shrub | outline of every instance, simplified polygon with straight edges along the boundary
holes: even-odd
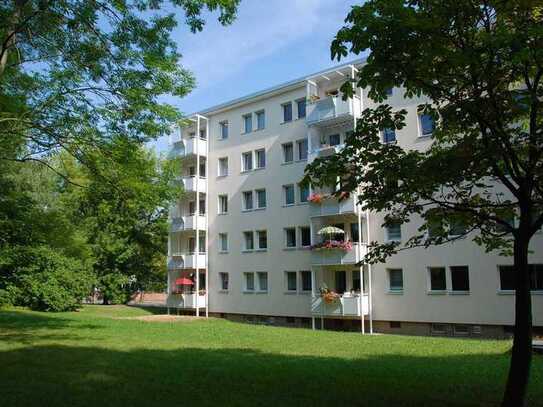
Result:
[[[103,296],[104,304],[122,304],[128,301],[130,296],[129,281],[128,277],[119,273],[109,273],[100,278],[100,290]]]

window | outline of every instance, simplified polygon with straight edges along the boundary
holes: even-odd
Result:
[[[189,176],[193,176],[192,177],[196,175],[196,170],[194,166],[190,166],[189,169]]]
[[[390,143],[396,141],[396,136],[395,129],[393,128],[385,128],[383,131],[383,142],[386,143]]]
[[[428,237],[432,238],[442,236],[444,233],[443,221],[438,219],[434,219],[436,220],[429,220],[427,225]]]
[[[224,140],[228,138],[229,133],[228,132],[228,121],[223,121],[219,123],[220,133],[220,139]]]
[[[227,157],[223,157],[218,159],[218,176],[227,176],[228,174],[228,159]]]
[[[287,248],[292,248],[296,247],[296,229],[294,228],[285,228],[285,236],[286,240],[285,243]]]
[[[282,105],[283,115],[283,122],[288,122],[292,121],[292,104],[293,103],[289,102]]]
[[[244,233],[243,231],[244,241],[244,251],[250,251],[254,250],[254,235],[252,231],[245,231]]]
[[[244,191],[242,194],[242,210],[247,211],[249,211],[253,209],[253,192],[251,191]]]
[[[300,203],[306,203],[308,202],[309,194],[309,185],[305,183],[300,183],[302,184],[298,184],[299,189],[299,193]]]
[[[268,290],[268,273],[266,272],[258,272],[257,275],[258,287],[258,291],[263,292],[267,292]]]
[[[451,222],[449,226],[449,236],[452,237],[461,236],[467,233],[467,228],[465,224],[460,220],[456,220],[456,221]]]
[[[467,292],[470,290],[469,279],[469,270],[468,266],[451,266],[450,268],[452,288],[452,291]]]
[[[515,290],[516,282],[515,283],[516,278],[515,275],[514,266],[510,265],[499,265],[500,281],[500,289],[504,291],[509,290]],[[529,264],[531,278],[530,279],[530,289],[533,291],[543,291],[543,264]]]
[[[244,152],[246,153],[242,153],[242,172],[252,171],[253,167],[252,152]]]
[[[219,233],[219,252],[220,252],[224,253],[228,251],[228,237],[227,233]]]
[[[313,291],[312,290],[312,283],[311,272],[309,271],[300,271],[301,281],[301,290],[305,292]]]
[[[352,274],[352,289],[359,292],[361,289],[360,270],[353,270],[351,274]]]
[[[397,321],[390,321],[389,324],[390,328],[397,329],[397,328],[401,328],[401,322]]]
[[[335,274],[335,289],[337,293],[345,293],[346,291],[347,284],[346,273],[345,271],[337,271],[333,274]]]
[[[420,136],[431,136],[435,128],[435,124],[434,120],[432,116],[428,114],[423,114],[419,113]]]
[[[293,145],[292,143],[286,143],[282,145],[283,153],[283,163],[288,163],[293,162],[294,158]]]
[[[330,146],[336,146],[341,144],[340,134],[333,134],[329,136],[329,142]]]
[[[255,290],[254,273],[250,272],[245,272],[244,275],[244,282],[245,286],[244,287],[244,291],[253,291]]]
[[[243,119],[244,133],[250,133],[252,130],[252,114],[247,114],[243,116]]]
[[[204,214],[205,216],[205,209],[206,211],[205,203],[205,199],[200,199],[199,202],[199,214],[203,216]]]
[[[207,138],[206,130],[205,129],[201,129],[203,130],[200,130],[200,137],[201,139],[206,140]]]
[[[389,283],[389,291],[392,292],[403,292],[403,273],[402,269],[388,269]]]
[[[350,231],[351,237],[350,237],[352,242],[359,242],[359,226],[357,222],[350,224]]]
[[[299,140],[295,143],[297,143],[298,156],[297,154],[297,160],[301,161],[306,160],[307,160],[308,154],[308,140],[306,139],[302,139],[304,140]]]
[[[257,201],[256,199],[256,204],[258,209],[262,209],[266,208],[266,190],[264,189],[260,189],[255,191],[256,193]]]
[[[454,325],[453,326],[453,332],[455,336],[469,336],[470,332],[470,327],[467,325],[462,325],[456,324]]]
[[[401,224],[399,223],[394,223],[389,226],[386,227],[386,240],[389,242],[397,241],[401,241]]]
[[[290,184],[292,185],[287,185],[283,186],[285,205],[294,205],[295,201],[294,190],[294,185]]]
[[[191,216],[195,215],[196,211],[196,202],[194,201],[190,201],[189,204],[189,216]]]
[[[199,166],[199,176],[203,178],[207,177],[206,176],[206,167],[205,163],[201,163]]]
[[[430,291],[445,291],[447,287],[446,282],[446,272],[444,267],[429,267],[428,269],[429,273]]]
[[[257,125],[257,130],[261,130],[265,128],[265,113],[263,110],[255,113],[256,117]]]
[[[219,214],[224,214],[228,213],[228,196],[226,195],[219,195],[218,197],[219,203],[218,207],[219,211]]]
[[[311,246],[311,238],[310,227],[300,227],[301,241],[301,246],[303,247],[307,247]]]
[[[263,231],[257,231],[256,234],[257,232],[258,249],[261,250],[266,250],[267,248],[267,231],[265,230],[261,230]]]
[[[306,116],[306,99],[304,98],[296,101],[297,109],[297,114],[298,119],[305,118]]]
[[[265,150],[263,150],[265,149],[255,150],[256,166],[257,169],[261,169],[266,167],[266,159]]]
[[[286,279],[286,285],[287,291],[292,292],[296,292],[297,290],[297,277],[296,272],[292,272],[288,271],[286,273],[285,271]]]
[[[220,272],[219,274],[220,284],[220,289],[226,291],[228,290],[229,284],[229,277],[228,273],[224,272]]]
[[[434,334],[446,334],[448,330],[448,326],[446,324],[436,323],[432,323],[431,326],[431,333]]]

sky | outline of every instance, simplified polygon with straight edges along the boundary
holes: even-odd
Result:
[[[360,3],[355,0],[241,0],[237,17],[232,25],[224,27],[217,21],[217,14],[206,14],[206,25],[203,31],[195,34],[191,33],[185,25],[181,24],[173,34],[182,55],[181,64],[196,76],[197,88],[185,98],[167,99],[184,113],[189,114],[220,103],[242,96],[321,70],[338,63],[331,60],[330,44],[353,4]],[[166,149],[165,140],[160,140],[157,145],[158,150]]]

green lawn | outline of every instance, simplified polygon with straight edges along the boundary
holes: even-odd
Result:
[[[267,405],[277,407],[285,405],[309,406],[392,405],[494,405],[500,399],[508,365],[509,342],[376,335],[371,337],[353,333],[329,332],[247,325],[214,319],[175,323],[154,323],[114,318],[145,315],[146,311],[125,307],[88,306],[76,313],[49,314],[18,310],[0,310],[0,406],[110,406]],[[543,405],[543,357],[535,356],[530,391],[531,405]]]

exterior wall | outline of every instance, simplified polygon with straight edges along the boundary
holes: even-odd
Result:
[[[302,179],[306,160],[282,165],[282,144],[310,137],[310,154],[316,142],[337,130],[308,128],[304,119],[297,119],[296,100],[307,96],[306,82],[300,81],[299,85],[292,85],[267,97],[257,97],[242,104],[238,103],[206,116],[209,120],[208,182],[208,304],[211,315],[223,315],[231,319],[256,323],[269,323],[291,326],[309,326],[311,314],[311,293],[286,293],[285,271],[315,271],[318,276],[321,269],[311,266],[311,251],[305,248],[285,249],[284,227],[311,226],[310,205],[299,203],[299,189],[295,190],[296,204],[285,208],[282,185],[296,184]],[[500,257],[494,253],[486,254],[468,238],[439,247],[404,251],[390,258],[386,263],[371,266],[374,328],[377,332],[431,335],[431,323],[482,325],[481,336],[503,337],[503,326],[514,324],[514,294],[499,292],[498,265],[512,264],[512,259]],[[424,99],[404,99],[401,89],[394,89],[394,93],[387,102],[395,109],[407,109],[407,126],[396,132],[397,142],[404,148],[426,149],[432,139],[419,137],[417,107]],[[469,266],[469,294],[446,292],[438,295],[428,292],[428,266],[448,267],[453,266]],[[268,291],[264,293],[248,293],[243,290],[243,272],[268,272]],[[268,248],[264,251],[243,252],[243,231],[267,230]],[[266,188],[267,202],[266,209],[242,212],[242,192]],[[266,150],[266,168],[241,173],[241,153],[260,149]],[[242,115],[265,110],[265,128],[242,135]],[[402,268],[404,288],[401,294],[389,292],[387,268]],[[383,214],[369,214],[370,240],[384,240]],[[543,291],[532,294],[534,325],[543,327]],[[531,262],[543,264],[543,234],[533,240]],[[323,275],[327,283],[333,284],[333,270],[346,270],[349,290],[351,271],[359,269],[353,265],[327,268]],[[293,102],[293,122],[283,123],[281,104]],[[325,327],[349,326],[353,330],[360,330],[359,319],[348,322],[326,321]],[[228,156],[229,175],[225,177],[218,177],[218,160]],[[218,195],[228,194],[228,214],[218,214]],[[414,218],[410,224],[402,226],[402,239],[411,236],[419,225]],[[219,253],[218,233],[228,233],[228,253]],[[229,291],[220,290],[219,272],[229,272]],[[229,138],[224,140],[219,139],[219,122],[229,122]],[[362,108],[373,105],[364,91],[362,98]],[[389,321],[401,321],[402,329],[390,328]],[[349,128],[348,124],[339,129],[343,139]],[[364,219],[362,228],[363,242],[367,239]],[[317,238],[313,229],[311,239]],[[257,127],[253,115],[253,128]]]

